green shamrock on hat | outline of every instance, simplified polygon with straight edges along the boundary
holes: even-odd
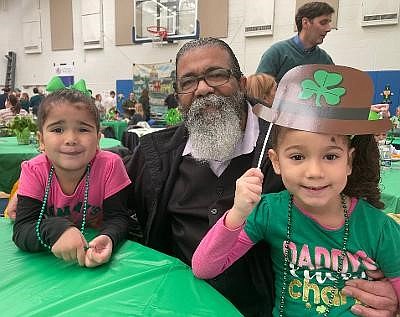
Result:
[[[343,78],[341,74],[332,72],[332,74],[324,70],[317,70],[314,74],[315,81],[308,79],[302,80],[301,85],[303,90],[301,92],[298,96],[298,98],[303,99],[307,99],[311,98],[316,93],[316,106],[321,106],[320,100],[323,95],[325,102],[329,105],[334,106],[340,103],[340,98],[346,93],[346,89],[342,87],[333,87],[340,84]]]

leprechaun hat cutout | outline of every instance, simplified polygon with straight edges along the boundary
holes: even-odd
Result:
[[[391,124],[388,118],[373,121],[368,120],[373,94],[373,84],[368,74],[362,71],[347,66],[310,64],[295,67],[286,73],[280,82],[271,108],[260,105],[253,106],[253,112],[259,117],[280,126],[312,132],[346,135],[363,134],[375,134],[391,129]]]

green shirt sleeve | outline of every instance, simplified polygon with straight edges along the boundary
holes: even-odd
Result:
[[[400,277],[400,225],[396,223],[393,219],[387,216],[387,220],[382,228],[380,236],[376,262],[378,263],[381,269],[384,273],[385,277],[391,278],[396,277]]]

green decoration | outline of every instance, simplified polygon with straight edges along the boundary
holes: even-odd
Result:
[[[107,121],[112,121],[117,120],[117,111],[116,107],[113,107],[111,108],[106,112],[105,117]]]
[[[46,90],[50,92],[54,92],[65,88],[70,89],[74,89],[79,91],[88,96],[90,96],[90,92],[87,90],[85,81],[82,79],[75,83],[76,84],[71,85],[67,88],[62,81],[58,76],[54,76],[46,86]]]
[[[374,111],[370,111],[369,114],[368,120],[379,120],[380,118],[379,114],[378,113]]]
[[[65,88],[65,86],[60,77],[56,76],[54,76],[47,85],[46,88],[47,91],[52,92]]]
[[[316,93],[316,106],[321,106],[320,101],[321,96],[324,97],[327,104],[333,106],[340,104],[340,98],[346,93],[346,89],[342,87],[329,88],[340,84],[343,78],[341,74],[335,73],[330,73],[324,70],[317,70],[314,74],[315,81],[308,79],[303,80],[301,83],[303,90],[298,96],[298,98],[303,99],[307,99],[311,98]]]
[[[177,108],[170,108],[165,115],[166,124],[170,126],[176,125],[182,121],[182,116],[180,112]]]
[[[38,129],[36,124],[30,116],[17,116],[8,124],[8,128],[13,131],[14,134],[16,135],[18,144],[29,144],[30,133],[32,132],[36,133]]]

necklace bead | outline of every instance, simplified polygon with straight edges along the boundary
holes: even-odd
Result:
[[[40,224],[43,218],[47,204],[49,194],[52,180],[54,172],[54,166],[52,165],[50,169],[46,185],[45,192],[43,199],[43,201],[38,219],[35,226],[36,235],[39,242],[47,249],[51,250],[51,246],[45,243],[41,237],[40,232]],[[86,220],[88,201],[89,183],[90,171],[90,167],[91,169],[90,163],[88,163],[86,169],[84,196],[82,218],[81,228],[80,230],[83,235],[84,233],[84,229],[86,224]]]

